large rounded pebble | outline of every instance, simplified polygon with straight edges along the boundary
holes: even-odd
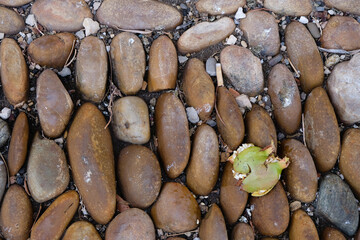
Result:
[[[99,234],[95,228],[92,224],[86,221],[79,221],[74,223],[67,229],[65,234],[62,240],[101,240],[101,238]]]
[[[3,201],[1,206],[0,219],[0,225],[3,236],[7,239],[25,240],[28,239],[31,228],[33,221],[32,217],[33,211],[31,203],[26,193],[23,188],[16,184],[11,186],[10,186],[6,193]]]
[[[117,138],[123,141],[135,144],[143,144],[149,141],[150,137],[150,130],[149,115],[148,108],[145,102],[141,98],[134,96],[129,96],[121,98],[115,102],[112,109],[113,115],[113,119],[112,124],[115,135]]]
[[[158,149],[165,171],[170,178],[175,178],[180,175],[187,165],[190,154],[190,138],[187,118],[184,107],[179,99],[172,93],[164,93],[158,98],[155,109],[155,113],[156,135],[158,139]]]
[[[3,7],[0,6],[0,31],[1,33],[10,34],[8,35],[16,34],[21,31],[25,28],[25,24],[24,21],[21,16],[14,11],[7,8]],[[1,0],[0,3],[1,5]]]
[[[178,50],[183,54],[189,53],[196,52],[218,43],[225,39],[228,36],[235,30],[235,25],[233,20],[227,17],[225,17],[213,22],[204,22],[197,24],[186,31],[182,34],[177,43]]]
[[[151,216],[154,221],[156,227],[168,232],[174,232],[176,233],[189,231],[195,229],[198,225],[200,221],[201,217],[200,209],[196,200],[188,189],[184,186],[179,183],[171,182],[167,182],[163,187],[159,197],[157,201],[153,206],[151,210]]]
[[[233,168],[232,164],[229,162],[227,162],[223,172],[220,190],[220,204],[226,220],[228,224],[232,224],[236,222],[244,211],[248,198],[248,193],[244,191],[240,190],[240,188],[237,184],[238,181],[235,179],[232,172]]]
[[[200,239],[209,240],[226,240],[228,239],[226,227],[224,218],[222,213],[219,207],[215,204],[213,204],[210,209],[206,216],[202,219],[199,230],[199,235]]]
[[[312,10],[312,4],[310,0],[285,0],[287,1],[281,0],[265,0],[264,5],[265,8],[282,15],[299,16],[305,16],[309,15]]]
[[[36,0],[32,7],[31,11],[35,16],[37,21],[46,28],[51,31],[57,31],[72,32],[77,31],[83,28],[83,22],[85,18],[92,18],[92,14],[87,3],[83,0]]]
[[[160,165],[154,153],[149,149],[143,146],[135,145],[131,145],[122,149],[119,155],[117,166],[117,173],[119,181],[119,185],[125,199],[131,206],[141,208],[146,208],[152,204],[156,199],[160,191],[161,185],[161,174]]]
[[[293,198],[302,202],[311,202],[315,200],[317,189],[317,173],[315,165],[310,153],[308,149],[300,142],[294,139],[285,139],[281,144],[281,153],[282,157],[287,156],[290,160],[290,164],[286,170],[285,168],[285,180],[288,191]]]
[[[0,61],[1,63],[0,70],[2,86],[5,95],[10,104],[15,105],[19,104],[27,100],[28,90],[29,87],[28,70],[24,57],[20,48],[14,39],[6,38],[2,40],[0,48]]]
[[[225,75],[236,89],[239,92],[247,95],[254,96],[261,92],[264,86],[264,79],[260,59],[254,56],[251,51],[246,48],[237,46],[229,46],[222,50],[220,56],[220,60],[222,65],[222,69]]]
[[[306,101],[304,111],[304,124],[305,138],[307,146],[314,159],[318,171],[323,172],[328,171],[334,167],[340,150],[340,134],[335,113],[326,92],[323,88],[319,87],[313,90],[309,95]]]
[[[76,63],[76,84],[82,96],[85,100],[89,100],[95,102],[100,102],[104,97],[106,89],[108,66],[108,57],[104,42],[96,37],[92,36],[89,36],[81,41]]]
[[[346,124],[352,124],[360,121],[360,54],[356,54],[350,61],[343,62],[336,65],[327,81],[327,87],[330,98],[333,105],[335,109],[337,114],[342,122]]]
[[[292,240],[302,240],[306,239],[319,240],[318,232],[314,223],[312,220],[303,210],[299,209],[300,210],[295,211],[291,217],[291,223],[289,229],[289,238]]]
[[[219,148],[218,137],[216,133],[210,126],[204,124],[197,128],[194,138],[191,157],[189,165],[187,169],[186,176],[186,183],[189,188],[196,194],[201,195],[208,195],[211,191],[215,185],[218,179],[219,169]]]
[[[349,0],[345,1],[341,0],[325,0],[325,4],[329,7],[331,8],[333,7],[345,12],[348,12],[356,14],[360,14],[360,2],[357,0]]]
[[[302,110],[300,96],[298,88],[294,78],[291,72],[284,64],[278,64],[273,67],[269,75],[268,80],[268,92],[270,96],[272,103],[274,107],[274,115],[277,123],[280,128],[287,134],[292,134],[296,132],[299,127],[301,122],[301,118]]]
[[[241,112],[235,99],[225,87],[219,87],[217,90],[217,100],[216,104],[217,108],[216,120],[221,137],[230,149],[236,150],[243,140],[245,132],[244,120]]]
[[[150,217],[143,211],[136,208],[132,208],[123,212],[122,212],[113,219],[106,230],[105,236],[105,240],[130,240],[134,239],[149,240],[155,240],[155,230],[154,225]]]
[[[116,82],[117,85],[122,92],[127,95],[132,95],[137,93],[141,89],[145,72],[146,61],[145,58],[145,52],[141,41],[134,33],[123,32],[119,34],[112,40],[110,54]]]
[[[7,144],[10,137],[10,130],[8,125],[7,122],[1,119],[0,120],[0,147],[2,147],[6,145]]]
[[[254,10],[247,13],[245,19],[240,20],[240,28],[244,33],[244,35],[248,42],[250,47],[255,51],[263,55],[273,56],[279,53],[280,49],[280,39],[278,25],[275,18],[267,12]]]
[[[304,25],[298,22],[292,22],[286,27],[285,34],[285,42],[287,47],[287,51],[290,58],[295,67],[300,73],[300,81],[303,92],[309,93],[313,88],[320,86],[323,82],[324,78],[323,62],[314,39]]]
[[[40,203],[47,201],[59,195],[66,189],[69,182],[69,171],[65,155],[63,151],[54,141],[46,139],[41,139],[39,133],[37,133],[33,141],[30,151],[27,167],[27,181],[29,189],[34,200]]]
[[[360,43],[358,40],[360,37],[360,23],[351,17],[339,16],[333,16],[327,23],[324,29],[322,34],[321,41],[322,47],[330,49],[343,49],[348,51],[358,49],[360,48]]]
[[[322,236],[321,240],[346,240],[346,239],[342,233],[336,229],[335,228],[327,227],[326,227],[324,231],[323,231],[321,236]]]
[[[62,69],[64,66],[67,60],[70,56],[72,52],[73,48],[73,44],[75,44],[76,38],[74,34],[68,33],[61,33],[54,35],[49,35],[38,38],[31,42],[27,50],[28,53],[32,60],[42,66],[53,68]]]
[[[148,88],[149,92],[154,92],[162,90],[170,89],[174,89],[176,85],[177,76],[178,70],[178,60],[177,56],[176,49],[172,41],[166,36],[162,35],[153,42],[150,49],[149,56]]]
[[[342,145],[339,163],[340,170],[346,180],[352,188],[355,194],[360,198],[360,184],[359,186],[360,178],[360,173],[359,175],[360,169],[360,129],[348,129],[343,136]]]
[[[196,4],[196,9],[201,13],[207,13],[211,15],[218,15],[231,14],[235,13],[238,9],[240,7],[242,7],[246,4],[246,0],[199,0]]]
[[[49,239],[56,240],[60,239],[67,226],[70,222],[78,209],[79,203],[79,196],[76,191],[71,190],[61,195],[53,202],[51,204],[40,217],[37,221],[32,228],[31,235],[31,240],[36,240]]]
[[[26,4],[32,2],[32,0],[0,0],[0,4],[4,5],[5,6],[14,7],[18,7]]]
[[[64,131],[70,119],[74,106],[71,98],[69,94],[56,74],[50,69],[47,69],[42,72],[37,80],[36,97],[37,104],[37,108],[42,129],[47,136],[52,138],[57,137]]]
[[[29,134],[29,125],[27,116],[24,112],[20,112],[20,113],[16,119],[12,133],[11,139],[9,147],[8,160],[8,164],[9,172],[10,176],[14,176],[18,172],[25,162],[27,154]]]
[[[188,61],[183,74],[183,89],[186,101],[188,105],[194,107],[197,112],[201,120],[207,120],[210,116],[213,110],[215,102],[215,88],[211,78],[207,73],[204,66],[203,62],[198,59],[194,58]]]
[[[3,161],[1,159],[0,164],[0,202],[4,194],[8,178],[7,177],[7,169]]]
[[[282,234],[287,228],[289,223],[290,217],[289,205],[287,197],[282,185],[279,181],[276,186],[267,194],[261,197],[252,197],[249,203],[255,207],[252,213],[252,220],[255,227],[261,234],[269,236],[276,236]]]
[[[145,1],[141,0],[107,0],[101,5],[97,12],[96,17],[99,22],[113,28],[128,29],[132,30],[134,29],[147,30],[145,29],[169,30],[173,29],[182,23],[183,19],[182,15],[173,7],[158,1],[149,0]]]
[[[116,198],[115,168],[112,143],[109,128],[105,129],[106,121],[102,114],[95,105],[88,103],[84,103],[79,109],[72,124],[68,135],[67,146],[72,173],[75,183],[78,188],[86,208],[94,220],[101,224],[105,224],[109,222],[115,213]]]
[[[238,223],[233,229],[231,235],[231,240],[254,240],[255,238],[255,236],[254,232],[252,228],[249,224],[243,223]]]

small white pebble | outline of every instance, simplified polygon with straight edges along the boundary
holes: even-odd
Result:
[[[3,39],[5,34],[4,33],[0,33],[0,40]]]
[[[252,103],[256,103],[256,98],[254,97],[250,97],[250,102]]]
[[[110,52],[110,46],[106,46],[106,51],[109,52]]]
[[[30,44],[33,40],[32,35],[33,34],[30,33],[26,34],[27,38],[27,43]]]
[[[225,45],[234,45],[236,43],[237,39],[234,35],[230,35],[229,38],[227,38]]]
[[[85,34],[83,30],[80,30],[74,34],[80,39],[83,39],[85,36]]]
[[[88,36],[92,34],[96,34],[100,29],[100,26],[98,22],[93,20],[90,18],[85,18],[83,22],[83,25],[85,29],[85,35]]]
[[[280,49],[282,51],[286,51],[287,47],[284,45],[282,45]]]
[[[36,20],[34,14],[29,14],[27,18],[26,17],[26,21],[25,21],[27,25],[34,26],[35,26],[36,22]]]
[[[58,75],[59,75],[63,77],[70,76],[71,75],[71,71],[68,67],[64,67],[59,73],[58,71]]]
[[[235,19],[241,19],[246,18],[246,14],[243,12],[243,8],[241,7],[239,7],[235,15]]]
[[[246,42],[245,41],[241,41],[241,46],[245,48],[249,47],[248,46]]]
[[[200,121],[198,114],[195,109],[196,108],[191,107],[187,107],[186,110],[187,115],[188,119],[191,123],[195,124]]]
[[[187,61],[189,59],[185,56],[178,56],[179,63],[181,64]]]
[[[334,10],[330,9],[329,11],[328,9],[328,13],[331,15],[335,15],[336,14]]]
[[[325,68],[324,73],[326,75],[332,74],[331,73],[331,72],[328,68],[324,67]]]
[[[309,21],[306,17],[302,16],[301,16],[299,20],[299,22],[303,24],[307,24]]]
[[[94,2],[93,7],[94,10],[96,10],[100,7],[101,3],[99,2]]]
[[[5,120],[9,118],[11,114],[11,109],[10,109],[6,107],[5,107],[1,110],[0,115],[0,117]]]

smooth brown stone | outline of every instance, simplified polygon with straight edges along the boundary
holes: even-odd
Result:
[[[41,140],[39,132],[37,133],[33,141],[30,151],[27,166],[27,183],[33,199],[39,203],[47,201],[63,193],[67,187],[70,179],[68,167],[65,154],[61,148],[54,141],[45,138]]]
[[[37,221],[32,228],[31,235],[31,240],[36,240],[49,239],[56,240],[60,239],[67,226],[70,222],[77,211],[79,204],[79,196],[76,191],[71,190],[64,193],[57,198],[45,211],[40,217]]]
[[[144,144],[148,142],[150,138],[150,129],[149,114],[147,105],[144,100],[138,97],[134,96],[129,96],[118,99],[115,103],[112,108],[113,116],[112,126],[116,137],[121,140],[127,142],[135,144]]]
[[[340,170],[344,177],[347,182],[351,187],[354,193],[360,198],[360,188],[359,184],[360,178],[359,171],[360,173],[360,130],[351,128],[351,129],[346,130],[345,134],[343,135],[341,152],[340,157],[339,164]]]
[[[360,240],[360,229],[359,229],[356,234],[354,238],[354,240]]]
[[[0,4],[6,6],[13,7],[17,7],[22,6],[28,3],[32,2],[32,0],[0,0]]]
[[[285,0],[287,1],[279,0],[265,0],[264,5],[265,8],[270,10],[278,14],[284,15],[297,16],[305,16],[309,15],[312,10],[312,4],[310,0]]]
[[[275,149],[277,149],[277,135],[275,126],[272,120],[267,111],[263,108],[256,104],[253,104],[251,111],[247,113],[245,120],[245,124],[247,133],[247,142],[252,143],[256,146],[263,148],[268,146],[273,143],[275,145]]]
[[[85,18],[91,18],[93,17],[89,7],[84,0],[36,0],[32,7],[31,11],[35,16],[37,21],[46,28],[51,31],[55,31],[74,32],[79,30],[83,28],[83,22]]]
[[[244,35],[248,42],[250,47],[255,51],[263,55],[270,56],[274,56],[279,53],[280,49],[280,37],[279,33],[278,24],[273,16],[269,13],[265,11],[252,10],[246,13],[246,18],[240,20],[240,29],[243,31]]]
[[[95,228],[92,224],[86,221],[78,221],[74,223],[67,229],[65,234],[62,240],[101,240],[101,238],[99,234]]]
[[[8,178],[7,177],[7,169],[3,161],[1,159],[0,164],[0,202],[4,194]]]
[[[111,220],[115,212],[116,202],[115,168],[112,142],[110,132],[108,128],[105,129],[106,121],[99,109],[94,105],[90,103],[85,103],[80,107],[70,128],[67,141],[67,146],[72,173],[75,183],[78,188],[86,208],[94,220],[100,224],[106,224]]]
[[[146,61],[145,58],[145,52],[141,41],[135,34],[127,32],[123,32],[119,34],[112,40],[110,54],[116,82],[117,85],[122,92],[127,95],[134,95],[141,89],[145,72]]]
[[[218,137],[216,133],[210,126],[206,124],[202,124],[196,131],[193,142],[192,152],[190,162],[186,172],[186,184],[190,190],[194,193],[198,195],[208,195],[214,187],[218,179],[219,171],[219,148]]]
[[[27,100],[29,86],[28,69],[24,57],[20,48],[15,40],[8,38],[4,38],[0,46],[0,61],[1,63],[0,70],[2,86],[5,95],[10,104],[15,105],[19,104]]]
[[[346,240],[346,239],[342,233],[336,229],[335,228],[327,227],[326,227],[324,231],[323,231],[321,236],[322,236],[321,240]]]
[[[153,206],[151,210],[151,216],[155,224],[156,228],[160,228],[164,230],[164,231],[177,233],[189,231],[195,229],[198,225],[201,219],[200,209],[196,200],[191,193],[186,187],[179,183],[173,182],[168,182],[164,184],[158,199]]]
[[[236,150],[243,140],[245,132],[245,129],[243,117],[239,107],[238,106],[235,99],[225,87],[219,87],[217,90],[217,109],[216,120],[217,124],[221,137],[230,149]]]
[[[122,212],[115,217],[110,223],[106,231],[105,236],[105,240],[129,240],[133,239],[150,240],[155,240],[155,230],[154,225],[150,217],[143,211],[139,209],[135,208],[131,208],[123,212]]]
[[[142,208],[147,208],[154,202],[159,194],[161,186],[161,172],[160,165],[154,153],[149,149],[143,146],[135,145],[131,145],[122,149],[119,155],[117,165],[117,169],[118,183],[125,200],[133,207]]]
[[[343,49],[348,51],[355,50],[360,48],[360,42],[357,40],[360,39],[360,23],[351,17],[339,16],[333,16],[327,23],[322,33],[321,44],[323,48],[332,49]]]
[[[207,120],[210,116],[213,110],[215,102],[215,88],[213,82],[211,78],[207,73],[204,66],[203,62],[198,59],[194,58],[188,61],[185,68],[183,75],[183,86],[182,86],[187,104],[195,108],[201,120]]]
[[[210,209],[206,216],[202,219],[199,230],[199,235],[200,239],[213,240],[226,240],[228,239],[225,221],[222,213],[219,207],[215,204],[213,204]]]
[[[47,69],[42,72],[37,80],[36,97],[37,104],[37,108],[42,129],[47,137],[53,138],[58,137],[65,129],[70,119],[74,106],[71,98],[68,92],[63,85],[61,81],[55,73],[51,69]]]
[[[172,93],[163,93],[158,99],[156,104],[155,111],[156,134],[158,143],[158,150],[165,171],[170,178],[176,178],[181,174],[187,165],[189,159],[191,146],[190,141],[188,122],[184,107],[179,99]]]
[[[225,219],[228,224],[232,224],[236,222],[242,214],[244,210],[247,203],[248,197],[248,193],[244,191],[240,190],[240,188],[237,184],[238,181],[234,178],[232,172],[233,168],[231,163],[227,161],[223,172],[220,190],[220,203]]]
[[[285,41],[287,48],[287,52],[292,62],[297,70],[300,71],[300,83],[302,88],[304,92],[309,93],[313,89],[317,87],[322,85],[324,79],[324,75],[323,62],[320,54],[314,39],[310,33],[302,23],[296,22],[292,22],[286,27],[285,34]]]
[[[307,147],[312,155],[318,171],[325,172],[333,168],[337,160],[340,149],[340,134],[336,117],[333,107],[326,92],[323,88],[319,87],[313,90],[309,95],[305,103],[304,114],[304,128]]]
[[[250,96],[254,96],[258,94],[263,91],[264,83],[264,79],[260,59],[253,55],[249,49],[242,47],[237,46],[229,46],[223,49],[220,54],[220,60],[224,74],[235,88],[239,92]]]
[[[162,35],[153,42],[150,49],[149,58],[148,84],[148,92],[154,92],[169,89],[174,89],[176,85],[177,76],[178,70],[178,59],[176,49],[172,41],[166,36]]]
[[[179,39],[177,43],[178,50],[183,54],[185,54],[199,51],[208,47],[216,44],[220,42],[230,35],[235,29],[235,25],[233,20],[227,17],[224,17],[220,19],[213,22],[205,22],[199,23],[184,32]]]
[[[356,14],[360,14],[360,2],[357,0],[346,0],[348,1],[340,0],[325,0],[325,4],[330,8],[336,8],[342,11],[351,13]]]
[[[127,29],[134,30],[134,29],[141,30],[147,29],[170,30],[181,24],[183,20],[183,18],[179,11],[171,6],[158,1],[146,0],[147,1],[139,0],[108,0],[103,3],[97,11],[96,17],[99,22],[113,28]]]
[[[29,125],[27,116],[24,112],[20,112],[20,113],[16,119],[12,133],[11,139],[9,147],[8,160],[8,164],[9,172],[10,176],[14,176],[20,169],[24,164],[26,159],[28,147],[29,131]]]
[[[290,164],[287,169],[284,170],[285,176],[285,180],[288,192],[290,193],[291,197],[302,202],[308,203],[313,201],[316,197],[317,187],[318,187],[317,180],[317,173],[315,165],[310,153],[308,149],[300,142],[294,139],[285,139],[281,144],[281,150],[280,150],[282,157],[288,157],[290,160]]]
[[[14,11],[10,9],[3,7],[0,6],[0,23],[1,21],[0,28],[0,32],[3,33],[11,35],[16,34],[21,31],[25,28],[25,24],[24,21],[21,16]]]
[[[106,90],[107,77],[108,67],[108,57],[104,42],[96,37],[92,36],[88,36],[82,40],[80,46],[79,51],[77,55],[76,66],[76,85],[81,94],[83,99],[95,102],[100,102],[104,97]]]
[[[73,44],[75,44],[76,38],[74,34],[70,33],[60,33],[55,35],[48,35],[38,38],[31,42],[27,50],[28,53],[32,60],[33,61],[38,64],[45,67],[54,68],[61,70],[64,66],[67,60],[71,54],[73,49]]]
[[[240,7],[242,7],[246,4],[246,0],[199,0],[196,4],[196,9],[201,13],[207,13],[211,15],[218,15],[231,14],[235,13],[238,9]]]
[[[28,239],[33,221],[32,217],[33,211],[31,203],[26,193],[23,188],[16,184],[10,186],[6,193],[3,201],[1,206],[0,219],[0,225],[3,236],[7,239],[12,240],[24,240]]]
[[[289,238],[292,240],[302,240],[306,239],[319,240],[319,238],[316,227],[313,221],[312,220],[303,210],[299,209],[299,210],[295,211],[291,217],[291,223],[289,229]]]
[[[252,221],[256,229],[263,235],[272,236],[276,236],[282,234],[287,228],[289,223],[290,217],[290,213],[288,200],[282,184],[279,181],[276,186],[267,194],[261,197],[252,197],[250,200],[250,204],[254,206],[254,210],[252,212]]]
[[[302,109],[299,91],[293,75],[290,71],[284,64],[278,64],[273,67],[269,75],[268,80],[268,94],[270,95],[271,101],[274,107],[274,112],[275,119],[279,127],[287,134],[293,134],[300,128]]]
[[[233,228],[231,236],[231,240],[253,240],[255,239],[255,235],[253,230],[251,226],[245,223],[239,223]]]

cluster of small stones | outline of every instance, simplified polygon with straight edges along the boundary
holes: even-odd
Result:
[[[358,0],[286,0],[200,0],[196,1],[166,0],[0,0],[0,77],[1,81],[0,144],[0,228],[3,239],[176,239],[345,239],[349,237],[359,240],[360,154],[360,4]],[[253,197],[239,188],[227,158],[244,142],[266,147],[273,142],[277,148],[277,155],[289,157],[291,163],[275,187],[265,196]],[[223,75],[225,85],[218,84]]]

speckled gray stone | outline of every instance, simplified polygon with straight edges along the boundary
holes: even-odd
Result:
[[[7,142],[10,136],[10,130],[8,126],[7,122],[4,121],[0,119],[0,147],[3,147]]]

